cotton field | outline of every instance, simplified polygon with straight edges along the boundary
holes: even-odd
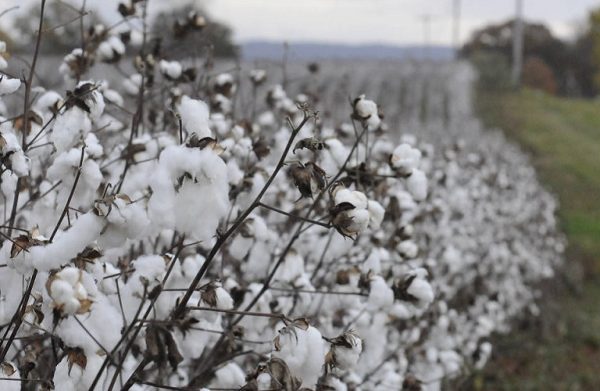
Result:
[[[142,47],[139,56],[112,29],[97,26],[90,30],[86,47],[66,54],[59,67],[39,66],[55,85],[52,90],[7,70],[13,59],[0,63],[1,242],[0,255],[0,390],[144,390],[167,389],[238,390],[439,390],[445,384],[485,365],[493,349],[493,334],[509,332],[515,318],[538,315],[539,283],[554,276],[566,244],[556,227],[557,201],[541,187],[525,154],[495,130],[484,129],[472,113],[471,87],[478,76],[469,64],[460,62],[323,62],[318,64],[284,63],[199,64],[197,60],[174,61]],[[127,65],[109,73],[119,62]]]

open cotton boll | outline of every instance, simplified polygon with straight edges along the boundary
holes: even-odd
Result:
[[[142,79],[143,81],[142,75],[138,73],[135,74],[133,74],[128,78],[124,80],[123,79],[122,85],[126,93],[130,95],[137,95],[142,84]]]
[[[293,281],[304,273],[304,260],[302,256],[295,251],[291,250],[286,256],[283,263],[276,273],[274,278],[277,280],[286,281]]]
[[[310,326],[305,330],[302,328],[293,325],[279,329],[279,334],[274,341],[274,349],[272,352],[272,357],[279,358],[285,361],[293,375],[302,381],[302,386],[310,388],[315,386],[321,373],[325,358],[325,352],[326,348],[320,332],[314,327]]]
[[[354,109],[356,114],[361,118],[367,118],[378,114],[377,104],[373,101],[366,99],[365,95],[361,95],[354,103]]]
[[[353,104],[354,112],[354,116],[364,121],[367,126],[369,130],[374,130],[378,128],[381,124],[381,120],[378,114],[378,109],[377,104],[373,101],[366,99],[364,94],[355,100]]]
[[[394,299],[394,294],[393,290],[389,287],[384,279],[380,276],[375,275],[370,277],[368,302],[371,307],[375,309],[378,309],[390,307],[393,303]]]
[[[369,199],[367,209],[369,213],[370,218],[369,219],[369,226],[375,229],[378,229],[383,221],[385,213],[385,210],[381,204],[376,201],[370,200]]]
[[[166,228],[174,228],[183,233],[189,234],[196,240],[209,241],[214,236],[220,219],[226,216],[229,209],[229,189],[226,164],[215,152],[208,148],[202,150],[183,146],[168,146],[160,155],[157,169],[150,185],[153,190],[153,194],[149,201],[149,215],[150,219]],[[192,179],[184,179],[180,188],[175,192],[175,186],[182,176],[188,174]]]
[[[65,315],[71,315],[77,313],[82,313],[89,312],[92,302],[88,298],[87,292],[82,283],[82,270],[72,267],[67,267],[50,276],[47,285],[48,292],[53,301],[52,307],[58,310]]]
[[[399,252],[402,257],[409,259],[415,258],[418,254],[418,249],[419,251],[417,244],[415,243],[411,240],[405,240],[401,242],[400,242],[397,247],[397,251]]]
[[[36,111],[40,112],[44,117],[45,119],[49,119],[50,116],[52,116],[52,112],[57,109],[62,105],[62,96],[54,91],[46,91],[34,102],[33,107]]]
[[[329,353],[327,359],[328,364],[343,370],[350,370],[354,368],[359,360],[359,357],[362,351],[362,341],[358,335],[353,331],[348,331],[331,340],[332,345]]]
[[[434,298],[434,294],[433,289],[429,283],[423,278],[416,277],[412,282],[408,288],[406,292],[418,300],[420,306],[426,306],[433,302]]]
[[[160,72],[168,78],[174,80],[178,79],[182,74],[182,68],[181,64],[177,61],[171,61],[161,60],[159,63]]]
[[[413,169],[411,174],[406,180],[407,189],[416,201],[422,201],[426,199],[428,190],[428,183],[427,178],[424,172],[418,169]]]
[[[16,189],[18,178],[12,171],[6,170],[1,174],[0,179],[0,189],[3,195],[7,200],[14,195]]]
[[[368,228],[371,216],[368,210],[355,208],[346,212],[348,217],[352,220],[351,224],[347,227],[348,231],[358,233],[362,232]]]
[[[8,76],[4,75],[0,75],[0,96],[5,95],[7,95],[13,93],[20,87],[21,83],[22,82],[18,79],[9,78]]]
[[[0,364],[0,389],[3,391],[21,391],[21,381],[11,380],[9,379],[20,379],[20,374],[18,369],[16,365],[9,361],[5,361]]]
[[[72,227],[58,234],[52,243],[42,246],[37,246],[31,247],[25,257],[33,262],[33,266],[41,271],[47,271],[58,268],[62,265],[67,263],[86,247],[94,242],[100,234],[104,224],[102,219],[92,213],[88,213],[81,215],[72,223]]]
[[[420,162],[421,158],[421,152],[418,148],[414,148],[410,145],[405,143],[398,146],[393,152],[390,161],[393,167],[397,169],[402,173],[406,174],[410,174],[413,169],[417,168]]]
[[[336,205],[346,202],[352,204],[355,208],[360,209],[366,209],[368,205],[368,200],[365,194],[359,191],[353,191],[349,189],[344,188],[336,191],[334,195],[334,200]]]
[[[97,52],[100,61],[109,62],[113,62],[118,61],[121,56],[125,54],[126,47],[121,40],[116,36],[110,36],[107,40],[103,41],[98,47]]]
[[[53,143],[58,153],[66,151],[72,148],[80,139],[81,135],[86,135],[91,129],[91,122],[89,117],[86,112],[77,107],[73,107],[57,116],[52,129],[52,132],[49,137],[51,142]]]
[[[209,112],[207,104],[200,100],[193,99],[184,95],[181,99],[178,109],[182,122],[184,128],[188,134],[196,133],[199,139],[207,137],[211,137],[211,132],[209,126]]]
[[[245,378],[245,374],[238,364],[234,362],[229,362],[229,363],[215,371],[215,375],[216,379],[211,386],[212,388],[235,389],[240,388],[246,383]]]

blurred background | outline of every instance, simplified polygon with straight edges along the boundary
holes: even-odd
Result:
[[[588,0],[210,0],[200,1],[150,0],[148,8],[152,34],[161,37],[163,50],[172,59],[213,56],[228,63],[250,62],[258,66],[268,62],[304,66],[334,61],[352,63],[368,62],[372,66],[360,76],[366,79],[377,71],[378,64],[386,64],[386,75],[393,77],[394,62],[410,62],[434,67],[457,61],[470,62],[479,75],[473,89],[475,114],[490,128],[499,128],[528,151],[545,185],[559,196],[561,224],[569,239],[566,268],[553,285],[544,288],[540,319],[525,318],[517,321],[511,335],[498,336],[492,361],[483,369],[458,385],[462,389],[554,389],[591,390],[600,384],[600,151],[600,103],[595,99],[600,91],[600,1]],[[118,0],[48,0],[45,18],[46,29],[41,52],[58,66],[65,54],[80,46],[81,21],[90,26],[99,23],[121,30],[133,44],[141,44],[141,31],[135,20],[123,25],[121,16],[128,11]],[[0,40],[7,42],[6,56],[12,57],[13,74],[20,74],[19,65],[30,59],[39,16],[39,0],[0,0]],[[169,33],[192,9],[207,20],[206,29],[181,36]],[[39,79],[45,80],[42,68]]]

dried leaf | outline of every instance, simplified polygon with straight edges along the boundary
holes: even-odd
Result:
[[[119,3],[118,7],[118,11],[121,16],[125,18],[129,16],[131,16],[135,14],[135,8],[133,5],[129,5],[129,6],[123,3]]]
[[[258,159],[258,160],[262,160],[265,157],[269,155],[270,151],[270,149],[267,142],[261,137],[253,143],[253,151]]]
[[[167,352],[167,359],[173,370],[175,371],[179,363],[181,363],[184,359],[180,352],[179,352],[177,344],[171,332],[163,329],[163,334],[166,340]]]
[[[298,141],[295,145],[293,149],[293,153],[295,154],[296,150],[301,149],[308,149],[314,152],[320,151],[320,150],[324,149],[324,143],[316,138],[312,137],[308,138],[306,138]]]
[[[160,346],[159,333],[157,327],[151,325],[146,328],[145,342],[146,344],[146,350],[144,354],[148,359],[153,360],[157,360],[160,355],[161,350],[159,346]]]
[[[1,368],[4,375],[5,376],[9,377],[13,375],[16,371],[17,369],[12,363],[8,362],[4,362],[0,363],[0,368]]]
[[[211,287],[206,288],[201,294],[201,300],[207,304],[211,307],[216,307],[217,303],[217,298],[215,289]]]
[[[304,318],[296,318],[298,319],[294,319],[292,324],[296,327],[301,329],[305,331],[310,327],[310,323],[309,323],[308,319]]]
[[[301,384],[301,381],[293,376],[292,375],[288,366],[285,361],[277,358],[272,358],[268,364],[268,372],[276,383],[271,385],[277,387],[273,389],[278,389],[284,391],[297,391]]]
[[[83,370],[85,370],[87,363],[87,358],[81,348],[70,348],[67,353],[68,371],[69,375],[74,364],[76,364]]]

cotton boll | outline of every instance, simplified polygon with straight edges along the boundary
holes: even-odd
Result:
[[[211,137],[211,132],[209,128],[209,112],[208,107],[204,101],[192,99],[187,96],[183,96],[178,108],[181,118],[183,127],[189,134],[196,133],[199,139],[207,137]]]
[[[285,361],[293,375],[302,380],[302,385],[306,387],[314,387],[318,380],[324,363],[325,347],[321,334],[316,328],[309,326],[305,331],[301,328],[293,326],[289,326],[279,330],[279,334],[274,343],[275,349],[272,353],[273,357],[281,359]]]
[[[111,63],[118,61],[125,53],[126,48],[122,41],[116,36],[110,36],[107,40],[103,41],[98,47],[97,54],[101,62],[102,61]]]
[[[413,169],[411,174],[406,180],[407,187],[409,191],[416,201],[423,201],[427,197],[428,185],[427,177],[425,175],[421,170],[417,169]]]
[[[293,281],[304,273],[304,260],[302,256],[295,251],[290,251],[286,256],[282,265],[277,271],[275,275],[275,280],[288,281],[288,282]]]
[[[10,77],[4,75],[0,75],[0,96],[5,95],[7,95],[13,93],[20,87],[21,83],[19,79],[15,79],[9,78]]]
[[[220,219],[227,215],[229,208],[229,188],[227,174],[227,167],[223,160],[211,150],[207,148],[202,150],[180,146],[169,146],[163,151],[159,158],[158,167],[150,184],[153,190],[153,194],[149,201],[148,212],[151,221],[165,228],[173,228],[190,235],[197,240],[210,241],[215,234]],[[174,187],[180,178],[187,173],[193,179],[184,179],[182,184],[176,192]]]
[[[34,267],[41,271],[47,271],[59,267],[75,257],[98,237],[103,227],[103,222],[101,218],[91,213],[82,215],[72,223],[72,227],[66,231],[62,231],[59,235],[57,235],[53,242],[44,246],[35,246],[29,249],[29,252],[26,257],[32,261]]]
[[[407,259],[411,259],[416,257],[418,253],[419,249],[416,243],[411,240],[405,240],[401,242],[397,245],[397,250],[402,257]]]
[[[394,293],[381,276],[375,276],[370,277],[369,288],[368,304],[374,309],[378,309],[390,307],[393,303],[394,299]]]
[[[359,357],[362,351],[362,341],[356,333],[352,331],[348,331],[337,337],[331,340],[332,344],[329,357],[330,364],[343,370],[350,370],[355,367],[359,359]]]
[[[369,213],[366,209],[353,209],[347,212],[347,216],[352,219],[352,223],[349,228],[349,231],[358,233],[366,230],[369,224],[371,217]]]
[[[54,91],[45,91],[34,103],[33,108],[44,116],[44,120],[48,120],[52,115],[52,113],[58,109],[62,104],[62,99],[61,95]]]
[[[73,267],[67,267],[56,273],[51,276],[47,285],[49,294],[53,300],[53,307],[56,308],[64,314],[69,315],[77,313],[82,313],[89,312],[91,302],[88,298],[87,292],[81,283],[82,277],[82,271]]]
[[[218,388],[229,388],[234,389],[241,388],[245,383],[245,373],[235,362],[231,362],[220,368],[215,371],[215,375],[216,379],[211,387]]]
[[[385,213],[385,210],[381,204],[376,201],[369,200],[367,209],[369,213],[370,217],[369,222],[369,226],[374,229],[378,229],[383,221]]]
[[[49,137],[57,150],[57,153],[61,153],[70,149],[80,140],[81,135],[87,134],[91,129],[91,122],[89,117],[86,112],[77,107],[73,107],[58,116],[55,121],[52,132]]]
[[[405,143],[398,146],[393,152],[390,162],[394,168],[398,169],[402,173],[406,174],[410,174],[413,169],[417,168],[420,162],[421,158],[421,151],[415,148],[411,147],[411,145]]]
[[[430,284],[424,279],[416,277],[412,282],[408,288],[406,292],[418,300],[420,306],[426,306],[433,302],[434,298],[434,293],[432,288]]]
[[[367,209],[368,201],[366,196],[363,192],[349,190],[349,189],[344,188],[336,191],[334,195],[334,200],[336,205],[346,202],[352,204],[355,208],[360,209]]]
[[[126,93],[130,95],[137,95],[142,84],[142,79],[143,81],[142,75],[138,73],[134,74],[133,74],[128,78],[123,81],[122,85]]]
[[[7,200],[15,194],[18,178],[13,172],[9,170],[5,170],[1,175],[1,179],[0,188],[4,196]]]
[[[180,78],[182,74],[182,67],[180,63],[176,61],[171,61],[161,60],[159,63],[159,68],[161,73],[169,79],[176,80]]]

